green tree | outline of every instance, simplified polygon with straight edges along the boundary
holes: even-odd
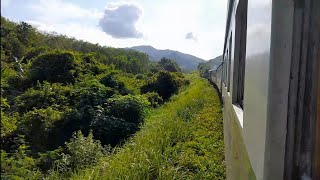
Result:
[[[41,82],[46,81],[54,83],[56,82],[67,83],[74,83],[77,76],[78,76],[77,71],[76,58],[74,54],[70,52],[58,51],[53,51],[55,52],[51,52],[43,54],[35,58],[32,62],[30,72],[31,78],[34,82],[39,81]]]
[[[58,121],[62,120],[62,117],[63,113],[55,110],[50,107],[49,108],[43,109],[36,109],[32,111],[30,111],[23,116],[21,121],[22,125],[20,130],[24,134],[26,135],[26,139],[31,143],[32,147],[42,151],[56,146],[55,142],[54,137],[51,136],[51,132],[55,129],[55,123]]]
[[[181,72],[181,70],[178,65],[175,61],[164,57],[165,58],[163,58],[157,63],[165,70],[171,72]]]
[[[70,86],[63,86],[63,85],[59,83],[55,83],[51,84],[47,82],[43,82],[42,84],[40,83],[37,84],[37,87],[33,88],[34,87],[30,88],[16,98],[15,101],[16,109],[21,113],[23,113],[31,110],[35,108],[37,109],[46,108],[50,106],[54,106],[57,108],[63,109],[64,107],[69,105],[70,102],[69,97],[71,93],[72,87]]]
[[[132,122],[128,122],[124,119],[111,116],[110,116],[106,113],[104,109],[98,109],[95,114],[95,116],[90,125],[90,127],[93,131],[95,138],[101,141],[102,144],[107,145],[115,146],[119,144],[119,143],[127,138],[138,130],[138,126],[137,124]]]
[[[109,74],[105,76],[100,80],[101,81],[99,82],[107,87],[113,88],[117,90],[120,94],[124,95],[129,93],[129,90],[127,90],[124,83],[120,81],[119,82],[113,74]]]
[[[23,59],[22,60],[23,63],[27,63],[32,59],[38,56],[47,52],[48,51],[50,50],[46,47],[42,46],[39,47],[35,47],[28,49]]]
[[[36,36],[36,32],[35,28],[34,28],[30,25],[24,22],[21,22],[16,26],[17,34],[19,41],[26,46],[29,46],[34,45]]]
[[[155,92],[159,94],[162,98],[164,100],[168,100],[173,94],[178,92],[179,88],[185,83],[186,83],[182,78],[177,75],[164,71],[160,71],[156,76],[156,78],[150,81],[141,88],[141,92],[144,93],[151,92]]]
[[[123,96],[120,96],[108,99],[107,106],[107,111],[110,116],[121,118],[129,122],[132,122],[137,124],[143,121],[145,115],[147,110],[147,108],[150,104],[147,99],[143,96],[139,95],[127,95]]]

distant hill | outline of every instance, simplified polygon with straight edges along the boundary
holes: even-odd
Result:
[[[185,70],[195,70],[200,62],[205,62],[203,59],[196,57],[192,55],[182,53],[178,51],[168,50],[169,49],[163,50],[158,50],[151,46],[136,46],[129,48],[148,54],[150,59],[154,61],[160,61],[160,59],[164,57],[175,60],[180,67]]]
[[[223,60],[222,55],[217,57],[213,59],[212,59],[207,62],[209,65],[211,69],[215,69],[221,64]]]
[[[215,58],[210,60],[203,63],[199,63],[198,67],[198,71],[200,72],[201,77],[208,78],[209,76],[209,70],[214,69],[216,69],[223,61],[223,60],[222,56],[219,56]]]

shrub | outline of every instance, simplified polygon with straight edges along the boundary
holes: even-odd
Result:
[[[134,134],[138,129],[137,124],[130,122],[128,122],[123,119],[115,117],[109,116],[108,116],[104,110],[105,109],[101,109],[97,110],[96,115],[91,123],[90,128],[92,128],[94,135],[96,139],[100,140],[103,145],[110,144],[111,146],[115,146],[128,137],[132,134]]]
[[[32,110],[34,108],[40,109],[42,108],[46,108],[50,106],[55,104],[57,106],[67,106],[69,103],[69,98],[71,91],[71,87],[69,86],[63,86],[59,83],[55,83],[51,84],[47,82],[41,83],[43,84],[38,83],[37,87],[28,89],[28,90],[16,98],[16,105],[19,111],[20,112],[24,112]]]
[[[79,169],[88,166],[93,165],[104,155],[105,151],[98,140],[94,140],[92,132],[91,131],[87,137],[83,136],[82,132],[78,131],[76,134],[75,132],[70,140],[70,141],[65,143],[66,145],[68,164],[73,170]]]
[[[107,87],[109,87],[117,90],[120,94],[124,95],[129,93],[129,90],[127,90],[124,83],[117,80],[113,75],[109,74],[105,76],[100,80],[100,83],[106,86]]]
[[[1,109],[1,140],[4,137],[9,135],[16,130],[17,126],[16,124],[17,120],[17,117],[15,115],[11,115],[9,116],[5,115],[5,114]]]
[[[11,106],[7,103],[7,99],[1,96],[1,139],[3,139],[3,137],[7,136],[15,130],[16,130],[17,127],[16,124],[17,119],[14,113],[14,115],[9,115],[9,116],[4,113],[4,110],[10,107]],[[2,95],[2,92],[1,93]]]
[[[62,118],[63,113],[54,109],[50,107],[49,107],[45,109],[36,109],[25,114],[20,121],[22,123],[19,130],[24,134],[25,134],[26,138],[32,145],[35,149],[42,150],[47,150],[45,149],[50,148],[54,147],[55,137],[50,137],[51,133],[51,132],[55,127],[55,123],[56,121],[60,121]]]
[[[3,90],[3,95],[8,97],[9,100],[9,97],[7,96],[11,96],[15,97],[17,94],[18,93],[24,91],[31,86],[30,80],[26,77],[22,75],[23,73],[16,71],[12,68],[4,68],[2,69],[1,70],[1,87],[4,91]],[[2,61],[1,64],[2,66]]]
[[[22,63],[27,63],[32,59],[38,56],[47,52],[48,50],[48,48],[46,47],[41,46],[41,47],[34,48],[30,48],[22,60]]]
[[[163,103],[163,100],[161,96],[158,95],[160,94],[153,92],[149,92],[143,95],[148,99],[149,103],[150,101],[151,106],[155,108],[159,106],[159,105]]]
[[[91,74],[95,75],[99,74],[103,72],[107,69],[107,66],[103,64],[98,62],[96,59],[96,54],[92,53],[88,53],[90,54],[86,54],[82,55],[82,60],[80,64],[81,68],[82,75],[83,74]]]
[[[180,87],[185,83],[183,79],[175,74],[163,71],[161,71],[156,75],[156,79],[154,79],[150,81],[145,85],[141,88],[141,92],[144,93],[151,92],[155,92],[159,94],[163,99],[164,100],[168,100],[173,94],[178,92],[179,88]]]
[[[147,110],[147,108],[150,104],[146,98],[140,95],[127,95],[125,96],[119,96],[112,98],[109,99],[106,105],[107,105],[106,109],[109,116],[113,116],[119,118],[121,118],[128,122],[132,122],[137,124],[141,122],[142,122]]]
[[[181,72],[181,70],[178,65],[175,61],[167,58],[162,58],[158,63],[163,69],[169,72]]]
[[[66,52],[56,51],[54,52],[46,53],[36,57],[32,62],[30,71],[31,79],[35,82],[39,80],[40,82],[47,81],[54,83],[56,82],[67,83],[74,83],[75,79],[78,75],[76,69],[76,59],[73,53],[69,52]]]
[[[59,147],[59,148],[52,151],[48,151],[43,153],[39,153],[39,158],[37,160],[37,165],[42,172],[46,172],[51,169],[55,161],[57,161],[61,159],[61,154],[63,150],[63,148]]]
[[[24,179],[28,177],[28,178],[33,179],[41,179],[41,173],[36,166],[36,162],[35,159],[31,158],[32,157],[27,156],[27,150],[28,146],[22,145],[23,146],[19,146],[16,152],[12,154],[7,153],[3,150],[1,150],[1,179]]]
[[[100,83],[99,82],[98,80],[85,80],[87,81],[76,84],[74,90],[71,91],[71,99],[75,102],[72,102],[76,105],[77,109],[81,109],[83,107],[90,105],[90,106],[94,106],[103,105],[107,100],[109,98],[116,93],[112,88],[108,87],[106,87]]]
[[[160,63],[156,63],[154,62],[149,65],[150,67],[149,66],[149,71],[148,75],[152,75],[151,76],[154,74],[164,70],[159,64]]]

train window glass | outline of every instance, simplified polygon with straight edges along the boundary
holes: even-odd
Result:
[[[236,17],[236,38],[237,44],[236,48],[240,48],[236,50],[235,49],[236,54],[235,59],[235,64],[234,77],[235,79],[234,86],[235,94],[234,92],[235,98],[235,102],[240,105],[241,108],[243,108],[244,90],[245,68],[246,47],[247,25],[247,0],[240,0],[237,10]]]
[[[227,64],[228,60],[228,56],[226,56],[224,67],[224,71],[225,69],[224,74],[225,72],[224,78],[224,82],[226,88],[227,82],[227,68],[228,62]],[[228,55],[228,50],[226,52]]]
[[[223,82],[226,87],[227,84],[227,67],[228,63],[227,62],[228,58],[227,54],[228,56],[228,48],[226,51],[225,59],[224,57],[223,71]]]
[[[222,66],[222,73],[221,82],[224,82],[224,63]],[[225,61],[225,56],[223,56],[223,64]]]
[[[231,60],[232,54],[231,56],[232,52],[232,31],[229,38],[229,45],[228,62],[227,69],[228,67],[227,74],[227,78],[228,76],[227,83],[227,91],[230,92],[230,80],[231,64]]]

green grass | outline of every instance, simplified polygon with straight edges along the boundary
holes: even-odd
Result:
[[[212,87],[206,80],[202,79],[196,74],[192,74],[188,77],[190,80],[190,85],[177,95],[172,97],[171,101],[150,113],[140,131],[138,132],[120,148],[115,148],[113,152],[108,156],[103,158],[97,165],[88,169],[81,170],[74,174],[70,179],[111,179],[109,180],[122,179],[135,180],[144,179],[225,179],[224,145],[223,142],[223,128],[221,107],[218,96]]]

